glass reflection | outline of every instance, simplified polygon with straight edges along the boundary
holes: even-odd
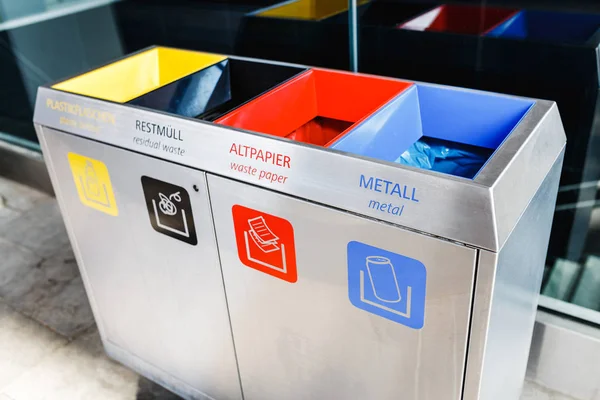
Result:
[[[600,311],[600,250],[597,245],[600,213],[598,209],[598,183],[600,179],[600,164],[596,160],[600,153],[599,136],[599,63],[596,56],[600,45],[600,4],[581,1],[563,2],[512,0],[487,4],[479,1],[464,2],[460,5],[410,0],[375,0],[358,8],[359,64],[361,71],[391,76],[473,88],[516,95],[554,100],[558,103],[568,141],[547,261],[546,273],[542,289],[544,305],[588,319],[600,320],[600,313],[590,313],[586,310]],[[555,306],[561,302],[576,305],[571,308]]]

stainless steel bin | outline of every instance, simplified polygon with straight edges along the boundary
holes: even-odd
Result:
[[[116,100],[95,93],[111,72],[86,74],[91,81],[70,85],[68,81],[39,89],[34,122],[106,350],[110,356],[187,398],[244,399],[518,399],[524,377],[566,138],[556,105],[551,102],[325,70],[299,68],[299,74],[257,97],[239,103],[213,123],[127,104],[128,95]],[[414,142],[426,138],[484,148],[487,152],[482,166],[469,176],[403,165],[402,157]],[[180,71],[157,85],[171,84],[187,75]],[[297,106],[304,99],[319,99],[318,108]],[[156,89],[155,81],[135,93]],[[209,57],[205,67],[223,60]]]

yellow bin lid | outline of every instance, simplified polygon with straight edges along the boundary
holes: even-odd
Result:
[[[62,82],[55,84],[52,88],[73,93],[115,102],[124,103],[151,91],[180,79],[188,75],[225,60],[227,56],[160,47],[156,47]]]
[[[348,10],[348,0],[293,0],[282,4],[273,6],[256,14],[262,17],[268,17],[283,18],[305,20],[320,20],[340,13]],[[364,4],[369,0],[361,0],[357,4]]]

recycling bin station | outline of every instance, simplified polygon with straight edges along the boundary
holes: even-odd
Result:
[[[524,96],[540,97],[554,100],[559,105],[562,119],[569,144],[566,149],[562,174],[560,195],[554,220],[548,255],[550,265],[556,258],[583,263],[586,256],[584,248],[592,217],[593,204],[596,199],[597,189],[588,182],[600,180],[600,167],[593,157],[600,152],[600,136],[598,131],[600,111],[599,91],[600,61],[597,56],[600,49],[600,15],[532,10],[522,10],[511,18],[499,25],[483,37],[479,89],[498,91]]]
[[[566,139],[557,107],[553,102],[282,63],[158,47],[150,48],[65,81],[39,88],[34,123],[106,352],[113,358],[184,397],[192,399],[394,399],[431,400],[518,399],[526,367]]]
[[[515,15],[518,10],[510,8],[479,6],[460,4],[439,4],[420,1],[410,2],[387,0],[375,0],[358,7],[359,65],[361,71],[389,76],[406,76],[419,80],[470,87],[477,87],[476,74],[481,46],[481,37],[501,23]],[[347,12],[338,17],[347,19]]]
[[[282,61],[307,63],[332,68],[349,69],[349,60],[348,13],[343,11],[348,10],[348,0],[292,0],[279,2],[247,13],[241,20],[236,38],[235,53],[242,55],[270,59],[275,58]],[[342,20],[337,17],[342,14],[346,16]],[[366,0],[358,0],[357,4],[362,4]]]
[[[160,43],[166,46],[175,44],[190,49],[201,49],[205,51],[216,52],[234,53],[240,24],[247,14],[275,3],[278,0],[244,0],[240,1],[194,2],[193,4],[177,1],[170,1],[167,8],[163,2],[139,2],[134,5],[117,3],[113,4],[111,8],[119,30],[119,34],[125,52],[146,47],[150,43]]]

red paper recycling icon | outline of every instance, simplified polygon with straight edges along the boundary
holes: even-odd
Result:
[[[297,274],[293,228],[288,220],[238,205],[234,205],[232,210],[237,248],[240,261],[247,266],[281,279],[293,283],[297,281]]]

